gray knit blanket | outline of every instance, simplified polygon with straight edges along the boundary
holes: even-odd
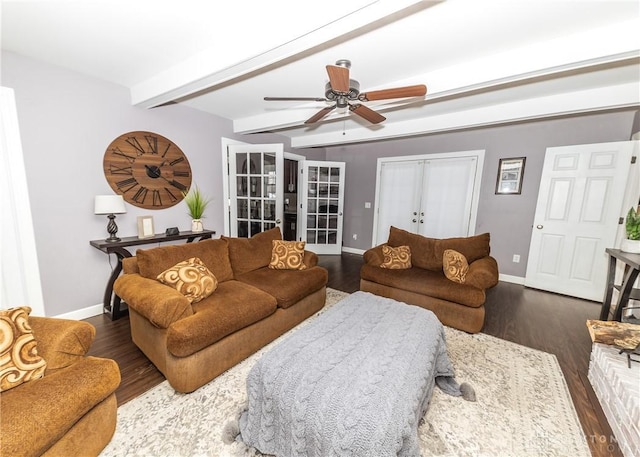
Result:
[[[460,395],[460,388],[453,378],[453,369],[447,354],[443,326],[431,311],[364,292],[356,292],[335,305],[306,326],[293,332],[291,336],[263,355],[250,372],[247,380],[248,410],[243,412],[239,421],[240,434],[237,439],[265,454],[287,457],[301,456],[316,457],[339,456],[420,456],[417,428],[427,409],[437,379],[440,388],[453,395]]]

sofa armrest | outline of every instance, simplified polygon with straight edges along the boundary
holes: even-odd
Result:
[[[114,284],[114,292],[126,302],[130,307],[150,321],[152,325],[161,328],[167,328],[174,322],[193,314],[193,310],[191,304],[187,298],[176,290],[155,280],[143,277],[138,274],[127,274],[118,278]]]
[[[1,456],[40,455],[69,431],[91,409],[115,392],[121,381],[120,371],[116,362],[109,359],[93,357],[86,357],[71,366],[36,380],[29,381],[2,393],[2,413],[0,417],[0,424],[2,432],[2,448],[0,452]]]
[[[82,360],[90,348],[96,334],[95,327],[87,322],[64,319],[30,316],[29,322],[36,340],[38,353],[47,363],[45,376]]]
[[[368,250],[363,254],[363,258],[365,263],[370,265],[379,267],[384,261],[384,256],[382,252],[382,246],[386,245],[386,243],[373,247]]]
[[[465,284],[471,285],[483,290],[493,287],[497,284],[499,275],[497,262],[492,256],[487,256],[473,262],[469,265],[469,269],[466,276]]]
[[[305,250],[304,253],[303,262],[306,266],[308,269],[317,266],[318,262],[318,256],[316,253],[309,251]]]

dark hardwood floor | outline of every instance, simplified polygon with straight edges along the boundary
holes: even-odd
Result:
[[[490,335],[536,349],[555,354],[564,375],[587,440],[595,457],[608,456],[623,457],[587,378],[591,341],[586,326],[586,319],[598,319],[601,304],[532,289],[510,283],[500,282],[496,287],[488,291],[486,307],[486,321],[483,332]],[[89,353],[93,355],[115,359],[120,366],[122,381],[117,391],[118,404],[122,404],[163,381],[164,377],[157,370],[131,341],[128,316],[112,322],[108,317],[102,315],[86,319],[97,328],[97,337]],[[359,272],[363,257],[353,254],[343,254],[339,256],[320,256],[320,264],[329,271],[329,287],[351,293],[359,290]]]

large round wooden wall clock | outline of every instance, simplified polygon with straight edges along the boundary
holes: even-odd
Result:
[[[168,139],[156,133],[144,131],[136,131],[122,134],[110,143],[104,155],[103,166],[105,176],[112,189],[129,203],[136,206],[147,209],[162,209],[171,207],[180,202],[191,186],[192,178],[191,168],[186,156],[180,148]]]

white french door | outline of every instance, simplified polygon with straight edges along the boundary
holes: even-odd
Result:
[[[378,179],[376,185],[376,211],[374,217],[374,234],[373,245],[384,243],[388,238],[390,226],[426,236],[436,238],[467,236],[474,234],[484,151],[468,151],[464,152],[392,158],[383,158],[378,160]]]
[[[527,286],[596,301],[602,301],[606,280],[606,247],[614,247],[619,219],[625,212],[622,204],[629,172],[634,141],[547,148],[545,157],[532,234],[525,280]]]
[[[306,249],[319,254],[327,254],[340,255],[342,248],[342,240],[345,169],[345,162],[310,161],[306,160],[302,164],[302,181],[300,202],[302,211],[301,225],[302,241],[306,241]]]
[[[230,236],[239,237],[250,237],[256,234],[281,225],[283,219],[284,203],[284,153],[282,144],[264,144],[260,145],[242,144],[228,144],[230,220],[229,228]]]

